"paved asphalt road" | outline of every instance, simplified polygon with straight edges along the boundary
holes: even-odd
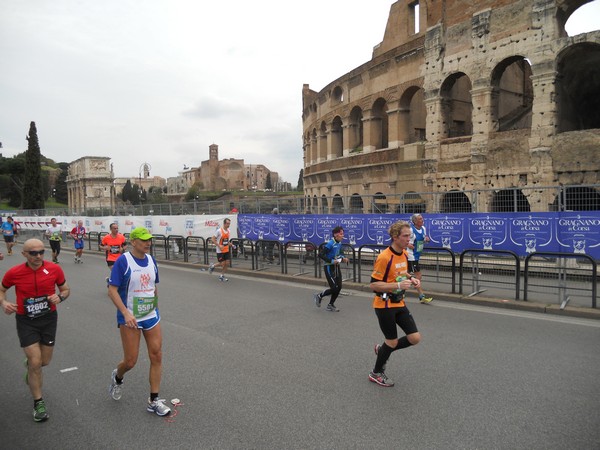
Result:
[[[23,379],[22,352],[19,348],[13,316],[0,316],[0,366],[1,370],[0,449],[156,449],[160,448],[203,449],[497,449],[600,449],[600,321],[554,316],[437,301],[428,306],[408,301],[423,336],[421,345],[394,353],[386,370],[397,386],[384,389],[369,382],[367,376],[374,363],[373,345],[382,340],[368,294],[350,291],[338,301],[340,313],[330,313],[312,304],[313,287],[296,282],[283,282],[232,275],[226,285],[200,269],[161,265],[160,302],[164,340],[164,370],[161,397],[182,399],[175,416],[168,420],[146,412],[148,361],[144,346],[137,367],[125,377],[124,396],[118,403],[108,396],[109,375],[122,354],[115,319],[115,309],[107,298],[104,280],[107,270],[100,255],[88,255],[83,265],[75,265],[66,251],[62,260],[73,294],[60,308],[57,343],[52,364],[44,369],[44,394],[51,418],[46,423],[33,423],[31,397]],[[19,254],[3,260],[0,270],[22,260]]]

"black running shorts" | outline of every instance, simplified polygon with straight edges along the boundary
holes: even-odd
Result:
[[[23,315],[17,315],[16,318],[17,333],[19,338],[21,347],[24,348],[39,342],[43,345],[50,346],[54,346],[57,327],[57,311],[52,311],[40,317],[33,319]]]
[[[374,308],[379,322],[380,328],[386,339],[391,340],[398,338],[398,331],[396,325],[400,327],[406,335],[412,334],[418,332],[418,329],[412,315],[407,307],[400,307],[396,308]]]

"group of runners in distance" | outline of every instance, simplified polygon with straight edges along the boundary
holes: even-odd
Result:
[[[113,400],[121,400],[125,374],[136,366],[139,354],[140,336],[144,337],[150,362],[149,377],[150,389],[146,407],[147,411],[162,416],[170,415],[171,410],[159,396],[162,371],[162,334],[158,304],[159,271],[155,258],[150,254],[153,236],[146,228],[136,227],[129,235],[130,250],[126,252],[126,237],[119,232],[118,223],[112,223],[108,234],[101,240],[101,249],[105,251],[110,276],[106,278],[108,296],[117,310],[116,317],[124,355],[111,372],[108,393]],[[54,218],[46,231],[52,250],[52,262],[44,260],[44,243],[38,239],[28,239],[23,245],[22,253],[26,263],[14,266],[4,273],[0,286],[0,306],[7,315],[15,314],[18,338],[25,354],[25,381],[33,398],[33,417],[35,422],[44,422],[49,416],[42,394],[43,378],[41,369],[50,363],[55,343],[57,323],[57,306],[70,296],[71,291],[58,260],[61,237],[60,227]],[[428,240],[421,215],[415,214],[411,219],[412,223],[398,221],[389,228],[391,244],[377,256],[369,285],[374,293],[373,305],[384,339],[383,343],[375,345],[376,361],[368,379],[381,386],[389,387],[395,385],[385,374],[386,364],[392,352],[418,344],[421,337],[415,322],[404,301],[406,289],[417,289],[421,303],[429,303],[432,299],[423,295],[418,261],[423,242]],[[319,256],[324,262],[324,272],[330,288],[313,296],[316,306],[320,306],[323,298],[330,297],[326,310],[333,312],[339,311],[335,303],[342,289],[340,264],[350,262],[343,254],[342,242],[345,232],[340,225],[332,229],[332,238],[320,248]],[[220,282],[229,281],[225,277],[231,256],[230,219],[226,218],[211,239],[216,247],[218,263],[208,266],[211,273],[218,265],[221,269]],[[82,263],[83,243],[87,233],[81,220],[70,234],[74,240],[75,253],[74,263]],[[15,286],[16,302],[7,301],[7,291]],[[405,335],[399,339],[397,327],[401,328]],[[412,250],[412,261],[407,252],[407,248]]]

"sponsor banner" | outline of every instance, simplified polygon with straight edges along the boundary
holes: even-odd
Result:
[[[61,225],[63,232],[70,232],[81,219],[87,232],[110,233],[110,223],[118,223],[120,233],[129,233],[138,226],[146,227],[153,234],[166,236],[173,235],[202,237],[206,239],[214,235],[217,228],[222,226],[224,218],[231,219],[231,229],[234,235],[237,228],[237,214],[230,215],[150,216],[114,216],[96,217],[74,216],[56,216],[57,222]],[[51,217],[26,217],[20,216],[14,218],[23,230],[34,230],[44,232],[49,225]]]
[[[458,254],[468,249],[511,251],[522,257],[534,252],[575,253],[586,254],[600,261],[600,211],[584,212],[510,213],[488,213],[424,214],[424,224],[431,241],[425,247],[444,247]],[[388,227],[397,220],[410,221],[410,215],[389,214],[339,215],[256,215],[239,215],[238,221],[240,237],[252,240],[304,241],[318,245],[331,239],[331,230],[340,224],[345,230],[344,243],[357,248],[363,245],[390,245]]]
[[[228,214],[222,215],[157,216],[57,217],[64,231],[70,231],[81,218],[88,232],[109,232],[109,223],[118,222],[121,233],[128,233],[138,226],[144,226],[154,234],[192,236],[207,238],[213,235],[226,217],[231,219],[232,223],[230,228],[232,236],[252,240],[274,240],[283,243],[294,241],[310,242],[318,246],[331,238],[331,230],[340,224],[345,230],[344,243],[357,248],[363,245],[390,245],[388,227],[397,220],[410,220],[410,215],[389,214],[337,215],[318,215]],[[479,214],[475,213],[424,214],[424,222],[430,241],[425,247],[444,247],[458,254],[467,249],[511,251],[522,257],[534,252],[579,253],[588,255],[600,261],[600,211],[578,212],[500,213]],[[21,228],[44,231],[49,225],[51,217],[15,217]]]

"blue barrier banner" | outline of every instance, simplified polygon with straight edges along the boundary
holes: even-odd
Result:
[[[503,213],[489,213],[423,214],[425,227],[431,240],[426,246],[447,248],[456,253],[474,249],[511,251],[522,257],[534,252],[548,252],[579,253],[588,255],[600,261],[600,211],[575,212]],[[331,239],[331,230],[340,224],[345,230],[344,243],[357,247],[364,245],[388,245],[390,241],[387,230],[391,224],[398,220],[410,221],[410,215],[387,214],[341,215],[303,215],[239,214],[238,219],[238,238],[254,240],[275,240],[285,243],[291,241],[304,241],[318,245]]]

